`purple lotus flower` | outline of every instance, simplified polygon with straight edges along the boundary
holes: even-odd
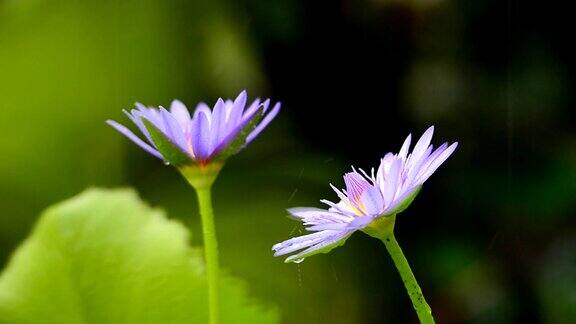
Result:
[[[106,122],[153,156],[175,165],[182,165],[193,164],[206,165],[214,160],[223,160],[241,149],[253,140],[272,120],[280,110],[280,103],[276,103],[269,111],[270,99],[263,100],[257,99],[247,106],[247,91],[242,91],[234,101],[218,99],[212,110],[204,103],[198,104],[192,117],[184,104],[177,100],[173,101],[169,111],[162,107],[156,108],[146,107],[139,103],[130,112],[124,111],[145,137],[147,142],[141,139],[126,127],[110,119]]]
[[[417,142],[411,154],[408,153],[411,141],[411,134],[407,137],[398,154],[388,153],[381,160],[380,165],[375,175],[373,168],[370,176],[360,168],[360,173],[355,170],[344,175],[346,189],[341,191],[331,185],[340,200],[337,204],[327,200],[320,200],[329,206],[328,210],[308,207],[292,208],[287,211],[296,219],[302,221],[308,231],[313,233],[293,238],[273,246],[274,256],[280,256],[301,251],[288,257],[285,262],[301,262],[304,258],[319,253],[325,253],[338,246],[343,244],[348,237],[357,230],[365,230],[377,220],[397,214],[407,208],[418,192],[422,185],[435,171],[456,149],[457,143],[450,144],[444,143],[434,151],[430,144],[433,133],[433,127],[429,127]]]

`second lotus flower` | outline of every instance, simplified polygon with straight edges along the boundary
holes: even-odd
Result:
[[[342,191],[332,186],[340,201],[336,203],[326,200],[320,200],[330,208],[324,209],[306,207],[294,208],[288,210],[292,217],[302,221],[308,231],[314,233],[293,238],[273,246],[275,257],[301,251],[287,258],[285,262],[299,262],[307,257],[318,253],[327,252],[335,247],[341,245],[353,233],[358,230],[371,231],[368,227],[376,225],[377,220],[397,214],[406,208],[414,198],[423,184],[435,171],[456,149],[457,143],[450,144],[444,143],[434,151],[430,144],[433,133],[433,127],[429,127],[417,142],[411,154],[408,153],[411,141],[411,134],[407,137],[398,154],[388,153],[381,160],[380,165],[375,175],[373,168],[370,176],[363,171],[359,172],[355,170],[344,175],[346,189]]]
[[[152,155],[176,166],[193,164],[206,165],[215,160],[223,160],[235,153],[253,140],[272,120],[280,110],[280,103],[276,103],[270,110],[270,99],[263,100],[257,99],[247,106],[247,96],[246,91],[242,91],[234,101],[218,99],[212,110],[204,103],[199,103],[192,117],[184,104],[177,100],[173,101],[169,111],[162,107],[157,108],[149,108],[137,103],[137,108],[125,113],[138,128],[145,137],[147,142],[141,139],[126,127],[112,120],[106,122]]]

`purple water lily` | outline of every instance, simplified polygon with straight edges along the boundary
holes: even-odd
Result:
[[[276,103],[269,111],[270,99],[263,100],[257,99],[247,106],[247,91],[242,91],[234,101],[218,99],[212,110],[207,104],[203,103],[198,104],[192,117],[184,104],[176,99],[172,102],[169,111],[162,107],[153,108],[137,103],[136,108],[129,112],[123,111],[139,129],[148,142],[142,140],[126,127],[112,120],[106,122],[123,134],[147,152],[169,163],[174,163],[172,156],[176,153],[181,156],[185,156],[186,162],[204,165],[217,158],[225,158],[241,149],[253,140],[272,120],[278,113],[280,109],[280,103]]]
[[[411,141],[411,134],[407,137],[398,154],[389,153],[384,156],[376,173],[372,170],[370,175],[360,169],[360,173],[355,170],[344,175],[345,190],[340,190],[331,185],[340,200],[337,204],[327,200],[320,200],[330,207],[325,209],[303,207],[289,209],[288,212],[296,219],[302,221],[308,231],[313,233],[293,238],[273,246],[274,256],[286,255],[298,251],[302,251],[286,258],[286,262],[300,262],[306,257],[319,253],[327,252],[337,246],[342,245],[349,236],[356,231],[364,229],[378,219],[399,213],[408,206],[419,190],[421,186],[454,151],[459,143],[450,144],[444,143],[434,151],[430,144],[434,129],[432,125],[421,137],[410,154],[408,153]]]

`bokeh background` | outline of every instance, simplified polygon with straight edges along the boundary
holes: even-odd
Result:
[[[418,136],[430,125],[436,125],[435,143],[459,140],[459,149],[429,180],[411,208],[397,218],[396,234],[440,323],[569,323],[576,320],[576,121],[571,12],[557,3],[486,0],[364,0],[358,1],[248,0],[227,1],[99,0],[0,0],[0,264],[4,267],[12,251],[26,237],[40,212],[51,204],[74,195],[91,186],[134,186],[143,198],[193,228],[192,244],[201,244],[199,221],[194,193],[173,169],[164,166],[103,123],[108,118],[128,122],[120,111],[138,101],[151,105],[167,105],[176,97],[192,106],[199,101],[213,103],[218,96],[233,97],[245,87],[251,96],[269,96],[284,103],[281,115],[247,150],[227,163],[215,187],[215,213],[223,266],[249,283],[251,295],[279,305],[285,323],[415,323],[416,317],[391,260],[380,243],[359,232],[350,238],[345,246],[293,266],[272,257],[270,245],[303,232],[302,226],[286,217],[285,208],[297,206],[320,206],[319,198],[336,199],[327,183],[343,186],[341,175],[353,165],[369,169],[388,151],[397,151],[408,132]]]

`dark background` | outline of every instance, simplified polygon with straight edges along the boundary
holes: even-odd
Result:
[[[320,206],[319,198],[336,199],[327,183],[342,187],[341,175],[352,165],[370,170],[387,151],[397,151],[408,133],[418,136],[430,125],[437,126],[433,143],[459,141],[458,151],[431,177],[412,206],[397,218],[396,234],[440,323],[571,323],[576,317],[576,199],[576,150],[574,86],[573,14],[559,2],[412,0],[333,1],[259,0],[227,1],[162,1],[158,0],[38,1],[0,1],[0,157],[0,255],[3,266],[16,246],[25,238],[39,213],[50,204],[73,195],[90,186],[134,186],[146,200],[193,227],[193,244],[201,244],[196,203],[191,190],[173,169],[161,165],[104,124],[106,118],[127,122],[120,111],[138,101],[151,105],[167,105],[175,97],[193,107],[198,100],[213,103],[218,96],[233,97],[245,87],[251,97],[266,96],[283,102],[282,114],[249,148],[228,162],[215,187],[215,211],[224,267],[249,283],[252,295],[279,305],[285,323],[400,323],[417,321],[404,288],[382,245],[363,234],[355,234],[346,244],[327,255],[316,256],[299,265],[287,265],[271,256],[270,245],[303,232],[302,226],[286,218],[285,207]]]

